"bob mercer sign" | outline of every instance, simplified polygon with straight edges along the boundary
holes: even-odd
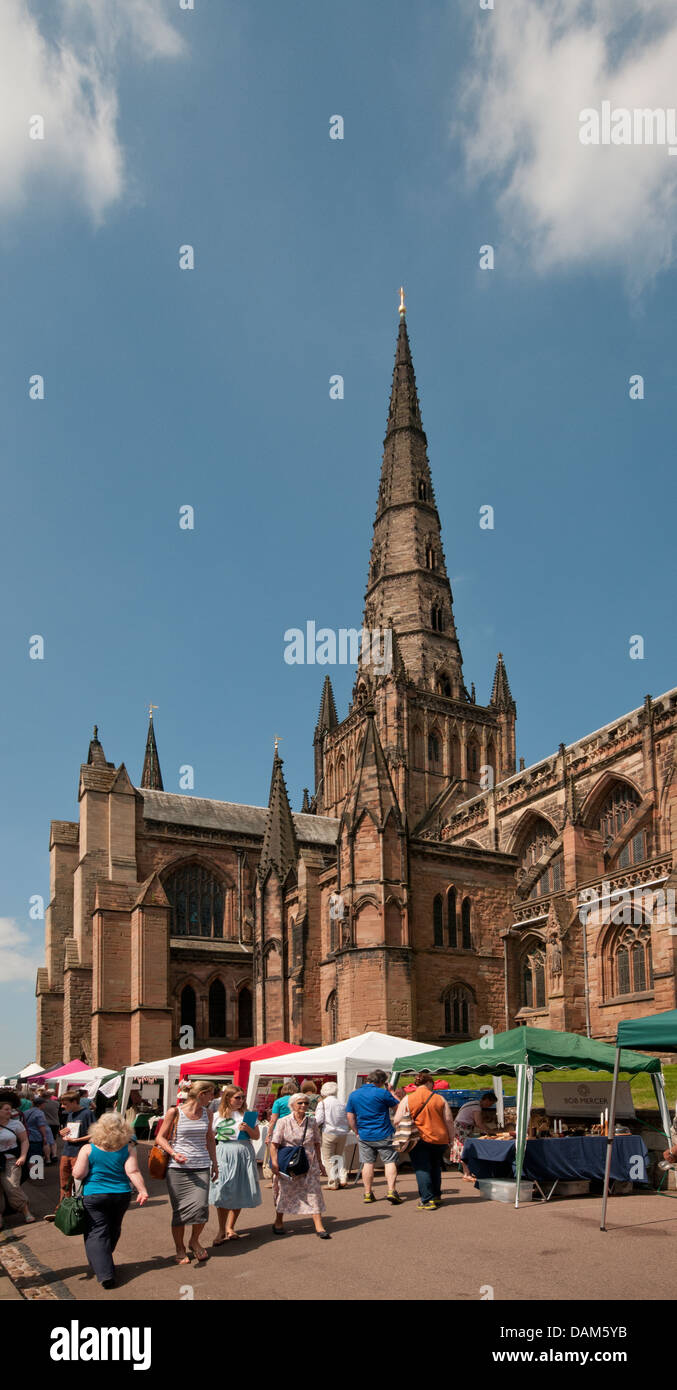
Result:
[[[548,1082],[542,1081],[542,1089],[546,1114],[559,1117],[594,1117],[598,1119],[602,1110],[610,1107],[612,1081],[574,1082]],[[634,1118],[635,1114],[631,1091],[630,1082],[618,1082],[616,1112],[617,1118]]]

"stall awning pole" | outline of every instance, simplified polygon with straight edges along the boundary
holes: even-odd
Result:
[[[504,1126],[504,1102],[503,1077],[493,1077],[492,1080],[493,1089],[497,1099],[496,1108],[496,1115],[499,1128],[502,1130]]]
[[[606,1215],[609,1187],[613,1144],[615,1133],[616,1104],[620,1059],[620,1047],[617,1047],[615,1058],[609,1116],[609,1132],[607,1138],[607,1145],[605,1167],[602,1208],[600,1230],[606,1231]]]
[[[671,1120],[665,1092],[665,1085],[662,1071],[659,1073],[652,1073],[652,1081],[659,1109],[661,1120],[667,1141],[667,1147],[671,1148]]]
[[[515,1208],[519,1207],[519,1195],[524,1161],[529,1119],[533,1095],[534,1073],[532,1066],[522,1064],[516,1067],[517,1077],[517,1113],[515,1170],[516,1174],[516,1187]]]

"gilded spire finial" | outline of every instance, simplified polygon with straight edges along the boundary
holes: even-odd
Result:
[[[274,751],[276,758],[278,754],[278,745],[281,740],[281,737],[276,735],[274,738]]]
[[[400,316],[404,316],[406,313],[406,309],[404,292],[404,288],[400,286],[400,297],[399,312]]]
[[[153,711],[159,707],[156,705],[151,703],[149,706],[149,717],[152,722],[153,716]]]

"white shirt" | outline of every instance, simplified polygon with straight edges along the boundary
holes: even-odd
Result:
[[[334,1096],[329,1096],[325,1098],[321,1098],[315,1112],[315,1118],[318,1124],[322,1126],[323,1132],[328,1136],[340,1136],[349,1132],[349,1127],[346,1115],[346,1107]]]
[[[0,1127],[0,1152],[6,1152],[15,1149],[18,1141],[18,1148],[27,1136],[26,1129],[19,1119],[12,1117],[8,1122]],[[11,1138],[10,1130],[15,1137]]]

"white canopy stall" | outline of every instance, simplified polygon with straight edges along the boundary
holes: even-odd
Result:
[[[251,1109],[259,1086],[259,1077],[302,1076],[335,1076],[338,1084],[338,1099],[344,1103],[357,1083],[357,1079],[376,1069],[381,1069],[389,1074],[395,1059],[406,1048],[407,1055],[432,1051],[430,1044],[415,1042],[377,1032],[368,1032],[349,1039],[322,1047],[253,1061],[250,1069],[247,1106]]]
[[[96,1067],[77,1072],[56,1079],[58,1084],[58,1095],[60,1096],[73,1087],[81,1091],[85,1091],[90,1099],[94,1097],[103,1082],[107,1079],[111,1079],[115,1074],[110,1068],[102,1068]]]
[[[223,1055],[223,1049],[206,1048],[192,1052],[185,1051],[176,1056],[137,1064],[125,1069],[124,1081],[117,1109],[124,1115],[128,1107],[130,1091],[144,1081],[164,1083],[164,1109],[175,1102],[181,1065],[189,1060],[194,1061],[205,1059],[209,1057]]]

